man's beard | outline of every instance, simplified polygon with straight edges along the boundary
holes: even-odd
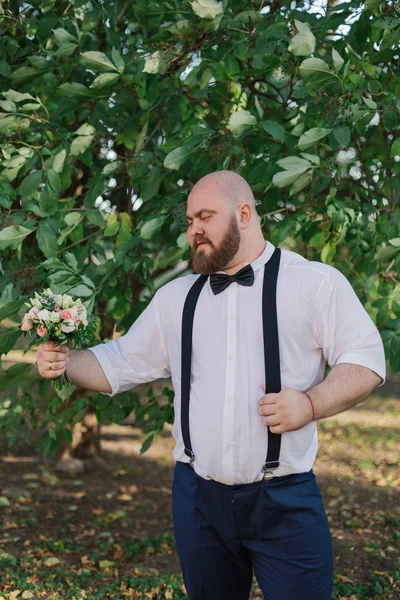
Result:
[[[194,272],[205,275],[223,270],[235,256],[239,249],[241,236],[239,227],[238,227],[235,215],[232,215],[228,228],[221,242],[217,248],[207,238],[199,236],[195,241],[191,252],[192,258],[192,267]],[[205,242],[211,246],[212,251],[208,254],[196,249],[199,242]]]

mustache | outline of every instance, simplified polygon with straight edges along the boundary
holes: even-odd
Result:
[[[195,247],[197,248],[198,245],[202,243],[206,243],[212,246],[212,244],[208,239],[202,238],[198,238],[196,239],[195,240]]]

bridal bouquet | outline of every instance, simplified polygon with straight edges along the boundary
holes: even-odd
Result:
[[[28,332],[37,339],[48,340],[58,342],[61,346],[70,342],[74,344],[82,342],[85,336],[85,330],[88,325],[87,314],[86,309],[80,298],[73,299],[72,296],[64,294],[54,294],[49,288],[40,293],[35,292],[35,297],[30,299],[24,304],[30,309],[24,315],[21,327],[22,332]],[[54,388],[60,390],[66,385],[71,383],[65,371],[63,374],[52,381]]]

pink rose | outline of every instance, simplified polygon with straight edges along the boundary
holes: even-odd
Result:
[[[74,319],[73,318],[73,314],[69,309],[65,309],[60,313],[61,319],[66,320]]]
[[[59,305],[56,305],[54,309],[55,312],[60,312],[61,310]]]
[[[21,326],[21,330],[23,331],[27,331],[31,330],[33,326],[32,323],[29,313],[25,313],[23,319],[22,325]]]
[[[47,328],[43,326],[41,326],[37,328],[37,334],[41,337],[42,337],[47,334]]]

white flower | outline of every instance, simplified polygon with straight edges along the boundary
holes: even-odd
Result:
[[[62,297],[62,308],[66,309],[73,305],[73,300],[71,296],[66,294],[63,294]]]
[[[51,320],[51,316],[49,311],[46,309],[42,309],[44,310],[40,310],[37,314],[37,316],[41,321],[46,322]]]
[[[61,318],[60,313],[58,312],[51,312],[50,317],[51,322],[56,323],[60,322]]]
[[[67,319],[69,320],[65,320],[61,325],[61,330],[66,333],[69,333],[75,330],[75,324],[73,320],[71,319]]]
[[[54,299],[55,302],[59,307],[62,301],[62,295],[54,295],[53,299]]]
[[[33,307],[37,307],[39,310],[43,308],[42,304],[41,303],[38,299],[34,298],[30,300]]]
[[[31,318],[33,319],[37,319],[39,317],[37,317],[39,310],[37,307],[32,307],[28,312]]]

